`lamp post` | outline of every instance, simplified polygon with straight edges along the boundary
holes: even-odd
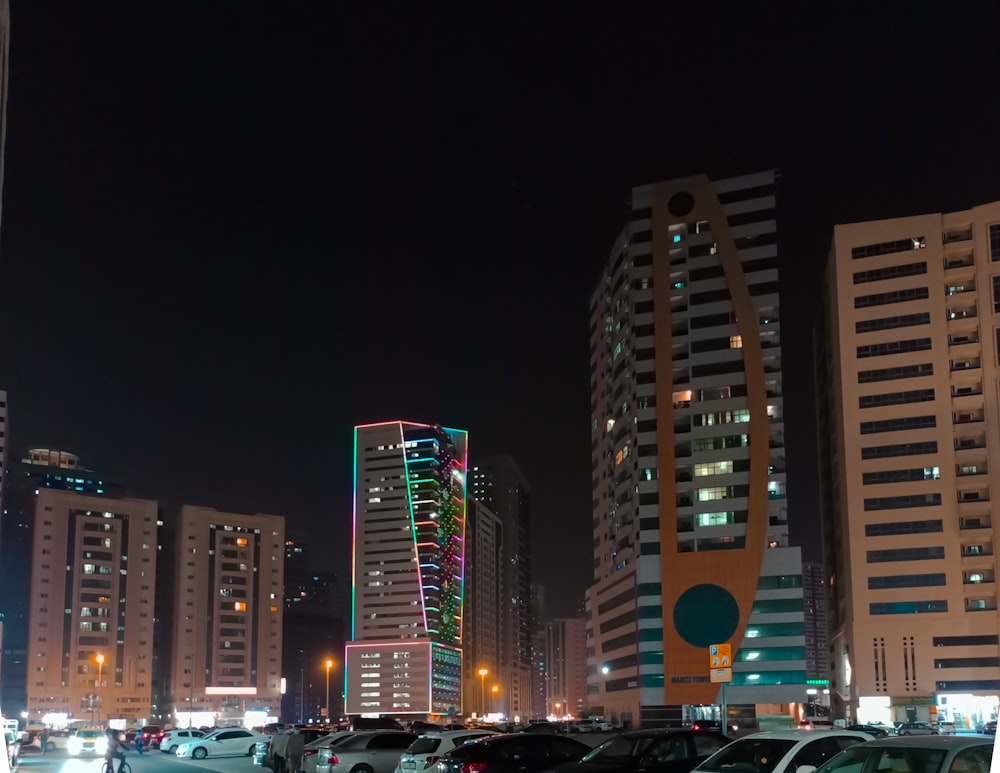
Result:
[[[485,714],[485,678],[489,672],[485,667],[481,667],[477,672],[481,679],[481,713]]]
[[[330,709],[329,705],[330,701],[330,671],[334,664],[333,660],[328,658],[325,662],[326,670],[326,700],[325,711],[327,722],[330,720]]]
[[[500,689],[499,685],[495,684],[491,687],[492,695],[491,710],[494,714],[496,711],[496,707],[497,697]]]
[[[95,691],[95,703],[99,704],[101,699],[100,690],[102,685],[103,665],[105,661],[105,657],[102,653],[98,653],[95,658],[98,665],[98,676]],[[97,720],[100,721],[100,711],[98,707]]]

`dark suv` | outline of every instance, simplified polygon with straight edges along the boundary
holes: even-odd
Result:
[[[435,773],[540,773],[563,763],[571,763],[580,759],[591,750],[589,746],[574,739],[558,735],[518,733],[493,737],[467,744],[451,750],[438,761]]]

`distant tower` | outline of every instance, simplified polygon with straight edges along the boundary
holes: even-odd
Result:
[[[462,712],[463,583],[464,579],[467,451],[467,431],[403,421],[394,421],[355,427],[355,480],[353,562],[354,598],[352,640],[345,648],[347,714],[380,714],[435,716],[457,715]]]
[[[530,522],[531,506],[528,482],[513,459],[503,454],[477,458],[470,473],[469,485],[474,497],[492,510],[500,520],[503,533],[501,552],[503,568],[500,579],[503,599],[499,682],[503,686],[496,708],[511,717],[529,715],[532,710],[531,686],[532,678]]]

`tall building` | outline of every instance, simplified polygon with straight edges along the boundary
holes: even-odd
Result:
[[[29,721],[44,720],[45,715],[92,715],[96,722],[119,718],[133,724],[149,718],[151,706],[154,596],[157,555],[157,502],[137,499],[114,499],[67,491],[40,489],[37,498],[32,559],[31,601],[27,696]]]
[[[465,627],[463,642],[465,701],[466,712],[480,715],[490,712],[493,700],[484,688],[486,676],[495,683],[500,672],[501,632],[504,626],[501,586],[503,529],[499,518],[483,503],[470,497],[467,510],[465,571],[466,583],[464,611]],[[488,672],[482,676],[478,673],[484,669]]]
[[[533,622],[531,638],[532,648],[532,657],[531,706],[529,718],[539,719],[547,716],[547,681],[546,634],[544,623],[546,619],[544,586],[532,582],[531,589],[531,618]]]
[[[503,542],[500,549],[503,569],[500,577],[503,625],[500,637],[500,659],[499,672],[496,676],[501,688],[498,710],[513,719],[530,716],[532,712],[532,668],[531,641],[534,628],[531,613],[530,522],[531,510],[529,486],[517,464],[510,456],[499,454],[479,458],[470,472],[469,484],[473,497],[484,504],[496,514],[502,527]]]
[[[720,684],[711,682],[709,646],[729,643],[734,661],[725,697],[735,715],[754,714],[758,705],[805,701],[805,664],[800,552],[788,547],[775,208],[776,173],[768,172],[715,182],[701,176],[638,187],[632,190],[630,219],[617,240],[591,301],[591,350],[594,582],[587,593],[590,705],[632,726],[678,724],[697,706],[720,703]]]
[[[124,497],[125,487],[104,480],[104,476],[84,467],[77,455],[65,451],[43,448],[30,448],[8,465],[3,479],[2,510],[0,514],[0,564],[3,568],[3,576],[11,584],[27,588],[31,582],[37,494],[43,489],[63,490],[112,497]],[[3,658],[0,662],[0,706],[7,713],[15,717],[27,708],[26,680],[29,615],[33,598],[27,593],[0,594],[0,614],[4,622]],[[6,422],[0,422],[0,455],[4,444],[3,430]],[[0,401],[0,415],[6,408],[4,401]]]
[[[828,632],[826,606],[826,579],[823,564],[818,562],[805,562],[802,567],[803,591],[805,610],[805,644],[807,677],[812,680],[825,680],[829,672],[827,653]]]
[[[546,702],[547,706],[546,715],[560,717],[579,717],[587,710],[587,653],[586,622],[585,618],[557,618],[545,624]]]
[[[354,597],[352,639],[345,649],[346,712],[351,715],[368,714],[451,716],[462,714],[463,581],[464,577],[467,455],[467,432],[433,425],[394,421],[355,427],[355,457],[353,568]]]
[[[829,575],[830,676],[834,710],[863,721],[942,717],[969,725],[997,713],[1000,686],[995,547],[997,526],[992,522],[990,472],[1000,468],[998,395],[1000,343],[1000,201],[966,210],[836,226],[826,274],[817,340],[820,459],[826,567]]]
[[[168,702],[171,723],[179,727],[243,722],[248,726],[260,725],[280,715],[285,526],[283,516],[225,513],[212,508],[184,505],[177,514],[176,579],[173,613],[173,654]]]

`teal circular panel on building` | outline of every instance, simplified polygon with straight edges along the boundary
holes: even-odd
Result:
[[[702,584],[690,588],[682,594],[675,604],[673,612],[673,623],[678,634],[689,644],[695,647],[708,647],[713,644],[728,642],[736,632],[739,621],[739,609],[737,601],[725,588],[712,584]]]

